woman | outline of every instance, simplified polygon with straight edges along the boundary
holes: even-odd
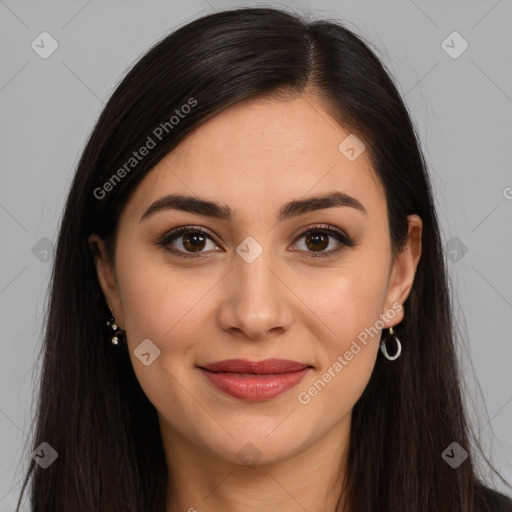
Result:
[[[203,17],[170,34],[140,59],[120,84],[103,111],[83,153],[66,204],[57,247],[45,336],[43,372],[31,463],[23,489],[30,479],[32,511],[195,511],[256,510],[468,512],[512,510],[512,501],[485,486],[478,475],[459,383],[448,287],[438,226],[426,166],[408,113],[387,71],[364,42],[339,24],[323,21],[311,23],[276,9],[239,9]]]

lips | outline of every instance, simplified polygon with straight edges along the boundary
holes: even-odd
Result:
[[[310,365],[289,360],[275,359],[269,359],[261,361],[250,361],[238,359],[231,359],[200,366],[199,368],[210,383],[218,390],[235,398],[252,401],[269,400],[296,386],[313,367]]]
[[[240,359],[231,359],[200,366],[202,368],[214,372],[229,372],[261,375],[264,374],[277,374],[298,371],[310,366],[310,365],[289,360],[277,359],[268,359],[261,361],[251,361]]]

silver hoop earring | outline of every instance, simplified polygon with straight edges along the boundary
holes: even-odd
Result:
[[[393,330],[393,327],[390,327],[388,336],[382,340],[380,344],[380,348],[384,356],[389,360],[396,360],[400,356],[401,352],[401,344],[396,334]],[[390,356],[387,347],[387,342],[389,338],[394,338],[396,345],[396,353],[392,356]]]

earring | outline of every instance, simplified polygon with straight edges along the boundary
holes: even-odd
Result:
[[[380,344],[380,348],[386,359],[391,360],[396,360],[400,356],[401,352],[401,344],[396,334],[393,330],[393,327],[390,327],[388,336],[382,340]],[[392,356],[389,355],[387,348],[387,342],[389,338],[394,338],[396,345],[396,353]]]
[[[111,345],[118,346],[124,343],[123,336],[124,332],[117,324],[114,319],[112,313],[110,317],[106,323],[112,335],[111,338]]]

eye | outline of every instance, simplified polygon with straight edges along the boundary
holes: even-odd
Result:
[[[349,236],[342,232],[329,226],[322,225],[318,225],[304,231],[298,236],[297,240],[305,239],[303,244],[295,244],[302,247],[293,249],[307,252],[307,257],[326,257],[331,256],[339,252],[345,247],[352,247],[356,244]],[[324,250],[331,246],[331,239],[335,239],[333,243],[334,247],[327,251]]]
[[[201,228],[197,228],[189,226],[182,226],[168,233],[161,239],[157,243],[157,245],[166,247],[172,252],[186,258],[194,257],[198,257],[205,253],[203,249],[207,248],[208,241],[214,242],[213,238],[206,231]],[[215,250],[216,245],[212,243],[213,247],[211,249]]]

